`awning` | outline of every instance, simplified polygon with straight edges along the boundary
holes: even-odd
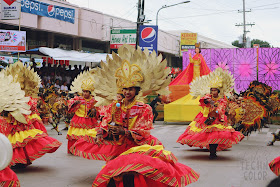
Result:
[[[102,61],[106,62],[106,58],[108,54],[111,58],[111,54],[103,53],[87,53],[75,51],[73,50],[69,51],[58,48],[54,48],[40,47],[39,50],[42,53],[53,58],[55,60],[65,60],[81,62],[92,62],[99,63],[102,59]]]

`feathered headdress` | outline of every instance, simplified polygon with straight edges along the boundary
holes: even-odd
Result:
[[[32,69],[31,68],[24,65],[23,64],[23,63],[19,61],[9,66],[4,72],[4,73],[6,76],[11,75],[13,78],[14,82],[16,82],[20,83],[21,89],[25,92],[25,96],[28,96],[37,97],[37,95],[39,91],[39,87],[41,80],[41,79],[37,73]]]
[[[86,71],[81,73],[73,80],[71,87],[71,93],[73,93],[77,92],[81,94],[83,90],[87,90],[93,92],[95,88],[94,87],[94,78],[92,73],[88,71]]]
[[[11,75],[7,76],[2,72],[0,74],[0,88],[1,86],[0,93],[0,113],[4,111],[6,111],[10,113],[17,121],[27,124],[26,118],[25,118],[24,114],[27,115],[31,113],[30,108],[31,107],[27,104],[30,98],[29,97],[25,97],[25,93],[21,88],[21,86],[19,82],[15,82],[13,81],[13,77]]]
[[[117,79],[117,86],[120,88],[139,87],[141,86],[141,82],[143,81],[143,76],[142,76],[140,67],[138,65],[134,64],[131,65],[127,60],[124,60],[121,67],[116,70],[115,76]]]
[[[203,96],[206,94],[210,93],[210,88],[217,88],[220,90],[220,94],[229,96],[234,86],[234,79],[232,74],[228,71],[221,68],[217,68],[216,70],[207,75],[196,78],[194,81],[193,80],[190,86],[190,94],[195,97],[199,96]]]
[[[118,49],[118,54],[114,53],[112,55],[112,60],[108,55],[106,59],[107,63],[101,62],[101,68],[94,70],[94,74],[96,99],[99,100],[98,105],[105,105],[109,104],[114,100],[116,95],[121,88],[126,87],[132,87],[136,86],[141,88],[141,90],[137,97],[141,100],[148,93],[154,91],[159,94],[164,95],[170,94],[167,88],[170,82],[170,77],[168,77],[170,70],[167,66],[167,61],[162,59],[161,55],[157,56],[154,50],[151,54],[146,48],[143,52],[141,49],[137,49],[130,45],[125,44]]]

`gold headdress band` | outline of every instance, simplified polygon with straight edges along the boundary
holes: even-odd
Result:
[[[215,88],[219,89],[222,88],[223,84],[223,81],[221,77],[219,76],[214,77],[211,81],[210,79],[210,86],[209,84],[210,88]]]
[[[130,64],[127,60],[125,60],[122,62],[122,66],[116,70],[115,76],[117,79],[117,86],[120,88],[139,87],[140,87],[140,83],[143,81],[143,77],[141,74],[141,69],[138,65],[134,64]]]
[[[117,92],[117,94],[123,94],[122,88],[119,88]]]
[[[195,48],[200,48],[200,43],[195,43]]]
[[[82,82],[81,89],[83,90],[87,90],[92,92],[93,90],[94,92],[94,83],[92,79],[86,79],[88,80],[83,80]]]

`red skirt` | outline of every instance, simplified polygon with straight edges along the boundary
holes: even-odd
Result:
[[[121,144],[117,143],[117,142],[104,140],[100,145],[96,143],[94,138],[90,136],[85,136],[85,138],[79,140],[70,148],[70,152],[74,155],[82,157],[87,159],[94,160],[99,160],[108,161],[113,159],[118,156],[125,151],[133,147],[138,146],[133,140],[127,138],[125,139],[123,144]],[[152,145],[150,146],[157,145],[162,145],[162,144],[158,139],[151,135],[150,136],[150,137],[146,139],[145,144]]]
[[[224,150],[232,147],[233,144],[236,144],[244,138],[243,134],[239,132],[234,130],[231,126],[226,126],[224,121],[224,123],[223,124],[219,124],[218,120],[214,121],[213,125],[209,125],[203,124],[207,117],[203,117],[203,113],[199,113],[193,122],[189,125],[184,133],[178,138],[177,142],[182,144],[186,144],[190,146],[198,147],[202,148],[205,147],[209,150],[209,144],[218,144],[217,151]]]
[[[20,184],[16,174],[8,167],[4,169],[5,170],[0,171],[0,186],[3,187],[20,187]]]
[[[113,160],[109,161],[106,165],[100,172],[97,176],[92,186],[94,187],[98,186],[102,187],[106,187],[111,178],[114,178],[117,187],[123,187],[122,174],[134,174],[134,183],[135,187],[149,187],[153,186],[158,187],[163,187],[171,186],[182,187],[194,182],[198,180],[199,176],[193,169],[187,166],[180,163],[176,163],[172,162],[164,161],[158,158],[153,158],[152,156],[135,153],[132,154],[122,155]]]
[[[11,165],[12,165],[19,163],[26,164],[30,163],[28,161],[32,162],[38,158],[42,157],[44,154],[48,153],[52,153],[56,151],[61,145],[61,143],[57,140],[51,137],[47,136],[46,137],[42,137],[37,139],[36,138],[30,141],[23,147],[17,147],[13,148],[13,155],[11,163]]]
[[[66,139],[67,138],[69,140],[77,140],[82,138],[88,134],[87,130],[88,131],[90,129],[94,129],[98,124],[97,120],[94,118],[89,118],[79,117],[76,115],[74,115],[69,125],[69,128]]]
[[[278,177],[280,174],[280,157],[278,157],[276,158],[269,163],[269,166],[273,173],[275,173]]]
[[[29,115],[29,119],[30,119],[32,124],[34,127],[35,128],[41,130],[45,133],[48,134],[46,129],[41,118],[40,117],[36,112],[35,114]]]

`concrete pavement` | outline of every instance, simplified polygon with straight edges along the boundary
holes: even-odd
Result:
[[[156,122],[151,134],[158,138],[164,145],[166,149],[172,151],[181,163],[185,164],[194,169],[196,172],[200,173],[200,177],[198,181],[188,186],[191,187],[265,187],[270,181],[276,177],[269,168],[268,164],[271,160],[280,155],[280,142],[276,142],[274,146],[266,146],[267,142],[272,139],[271,132],[275,132],[280,126],[270,126],[270,128],[264,129],[260,132],[253,132],[250,137],[245,139],[237,145],[235,145],[229,150],[218,152],[218,160],[208,160],[209,153],[206,149],[192,148],[176,143],[177,138],[185,131],[187,124],[182,123],[178,124],[174,123],[163,124],[162,122]],[[25,169],[19,170],[15,170],[20,181],[22,187],[89,187],[92,183],[105,162],[101,161],[89,160],[67,154],[67,148],[66,131],[63,131],[63,136],[58,136],[54,130],[51,130],[51,126],[47,126],[48,134],[57,139],[63,143],[61,147],[56,152],[51,154],[47,154],[33,162],[33,164]],[[59,126],[63,128],[64,124]]]

